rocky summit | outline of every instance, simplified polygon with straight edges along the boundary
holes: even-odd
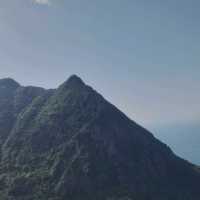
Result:
[[[42,88],[29,86],[29,87],[20,86],[17,82],[9,78],[0,80],[0,200],[200,200],[200,171],[198,167],[176,156],[169,147],[158,140],[148,131],[130,119],[74,74],[65,82],[56,89],[46,90]]]

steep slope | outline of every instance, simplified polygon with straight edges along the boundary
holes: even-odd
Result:
[[[5,93],[1,93],[2,97],[0,102],[2,106],[0,112],[3,120],[0,127],[1,143],[0,188],[0,199],[19,200],[40,200],[44,199],[61,200],[129,200],[200,200],[200,194],[199,188],[200,182],[200,175],[197,168],[191,164],[179,158],[164,144],[160,142],[150,133],[128,118],[115,107],[109,103],[99,94],[90,87],[84,84],[78,76],[72,76],[56,90],[48,90],[32,87],[22,87],[12,80],[7,90],[0,84],[0,88],[4,88]],[[4,128],[5,120],[9,121],[8,125]],[[6,119],[5,113],[9,113],[9,117]]]
[[[192,162],[198,165],[200,165],[200,144],[199,146],[200,140],[200,124],[196,122],[193,123],[191,122],[187,123],[168,125],[153,127],[150,128],[153,130],[155,136],[156,136],[164,142],[165,142],[179,155],[188,159]]]

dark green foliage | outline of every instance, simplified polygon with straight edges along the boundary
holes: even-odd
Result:
[[[199,187],[200,183],[200,174],[198,168],[174,155],[172,151],[164,144],[158,141],[152,134],[129,119],[90,87],[84,84],[80,78],[72,76],[56,90],[46,90],[35,87],[23,87],[11,79],[0,79],[0,142],[1,146],[0,165],[0,200],[200,200],[200,195]]]

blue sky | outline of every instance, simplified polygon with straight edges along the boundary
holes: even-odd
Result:
[[[165,1],[153,0],[79,0],[5,0],[0,2],[0,77],[11,77],[24,85],[36,85],[48,88],[55,88],[72,74],[76,74],[97,90],[134,120],[148,127],[166,124],[194,123],[199,122],[200,114],[200,29],[200,0],[169,0]]]

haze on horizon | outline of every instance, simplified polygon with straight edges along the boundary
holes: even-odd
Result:
[[[19,0],[15,1],[7,0],[0,3],[0,78],[10,77],[24,85],[35,85],[47,88],[55,88],[72,74],[77,74],[88,84],[92,86],[111,102],[119,108],[135,121],[153,130],[159,130],[159,126],[189,126],[199,124],[200,112],[200,59],[199,55],[200,49],[200,14],[199,10],[200,2],[196,0],[171,0],[163,2],[142,0],[127,0],[123,1],[115,0],[106,1],[88,0],[84,1],[78,0]]]

